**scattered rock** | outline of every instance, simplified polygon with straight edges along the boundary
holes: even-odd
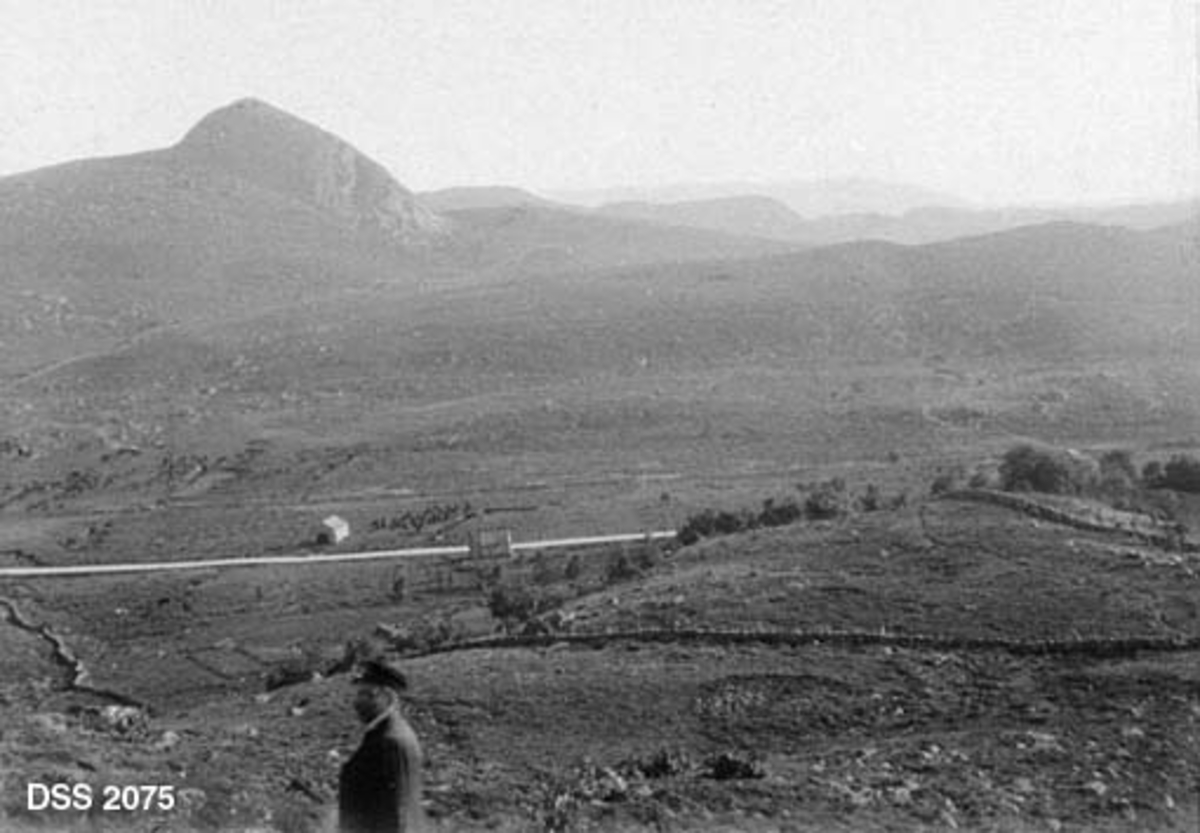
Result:
[[[130,734],[136,730],[144,728],[148,720],[146,713],[138,707],[128,706],[108,705],[99,710],[99,729],[119,734]]]
[[[717,780],[759,779],[765,777],[765,771],[761,764],[746,757],[733,753],[726,752],[711,756],[704,761],[705,776]]]
[[[208,799],[207,794],[204,790],[192,787],[186,787],[178,791],[178,799],[181,809],[190,811],[194,811],[202,807],[206,804]]]
[[[154,744],[154,748],[161,751],[170,749],[176,746],[180,741],[180,735],[176,732],[172,730],[168,730],[163,732],[158,741]]]
[[[257,727],[250,724],[238,724],[230,728],[230,733],[235,736],[254,739],[258,737],[260,733]]]
[[[68,731],[69,726],[68,721],[66,716],[60,713],[54,712],[32,714],[31,720],[38,728],[52,733],[59,734]]]
[[[1026,736],[1030,742],[1028,748],[1035,752],[1064,752],[1064,749],[1056,736],[1050,733],[1031,731],[1026,733]]]

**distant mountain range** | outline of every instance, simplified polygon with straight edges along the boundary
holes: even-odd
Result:
[[[1044,207],[974,208],[948,196],[946,203],[904,208],[898,211],[866,210],[865,205],[904,205],[901,194],[935,196],[933,192],[882,186],[873,192],[863,181],[852,181],[864,199],[856,202],[849,190],[806,217],[783,199],[769,194],[788,190],[747,183],[746,188],[760,187],[761,192],[692,199],[654,201],[646,199],[602,203],[591,207],[552,200],[515,187],[462,187],[421,194],[418,199],[430,209],[441,211],[530,207],[593,215],[777,241],[806,247],[838,244],[858,240],[878,240],[915,245],[1005,230],[1022,226],[1066,221],[1144,229],[1175,224],[1200,216],[1200,200],[1183,200],[1103,206],[1071,205]],[[659,196],[689,190],[682,185],[674,191],[653,192]],[[892,194],[894,200],[872,199],[872,195]],[[818,200],[805,198],[808,205],[816,207]],[[835,204],[851,211],[830,210]],[[571,192],[558,192],[560,197],[572,196]],[[610,193],[634,193],[624,190]]]
[[[564,202],[592,206],[626,202],[645,203],[671,203],[705,201],[732,197],[753,196],[768,197],[784,204],[793,211],[806,218],[849,213],[873,213],[896,214],[919,207],[936,206],[968,207],[967,201],[951,194],[917,186],[859,178],[838,178],[820,180],[787,182],[728,182],[685,184],[649,188],[631,187],[589,190],[567,190],[546,192],[548,197]]]

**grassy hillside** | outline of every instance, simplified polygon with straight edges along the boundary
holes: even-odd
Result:
[[[822,642],[789,647],[765,641],[620,638],[601,643],[478,648],[399,658],[413,686],[404,706],[428,754],[426,804],[438,830],[820,830],[1035,829],[1174,830],[1190,825],[1199,684],[1190,652],[1062,656]],[[24,618],[67,635],[98,686],[112,688],[153,708],[125,730],[102,723],[97,700],[59,690],[30,707],[36,681],[56,678],[44,644],[19,631],[4,631],[28,682],[8,685],[0,709],[10,727],[0,779],[40,762],[62,778],[157,779],[189,792],[172,821],[182,829],[320,830],[332,807],[337,767],[355,741],[347,679],[341,672],[265,691],[284,669],[326,669],[379,624],[416,633],[435,624],[462,635],[488,632],[494,623],[475,584],[437,590],[432,576],[447,564],[307,568],[29,584],[15,603]],[[529,555],[503,565],[504,581],[534,581],[537,591],[560,595],[578,634],[653,629],[832,630],[1024,640],[1198,636],[1192,559],[1130,559],[1144,548],[981,504],[921,501],[905,508],[720,538],[644,561],[634,552]],[[11,825],[36,821],[11,802],[0,810]],[[611,566],[631,553],[642,566],[618,576]],[[397,570],[407,578],[408,596],[396,597]]]
[[[623,267],[660,262],[686,262],[737,257],[751,257],[793,250],[797,247],[778,241],[717,231],[672,227],[642,221],[599,216],[576,211],[528,205],[513,207],[466,209],[446,212],[457,225],[453,255],[455,262],[473,268],[498,265],[513,273],[547,273],[606,267]]]
[[[1196,428],[1194,254],[1188,236],[1060,224],[920,248],[861,243],[776,257],[493,277],[480,283],[381,284],[283,306],[220,323],[199,322],[147,333],[123,348],[76,360],[15,385],[5,405],[7,436],[39,452],[8,467],[11,496],[20,482],[61,480],[71,469],[112,467],[105,459],[125,443],[153,453],[128,465],[151,468],[126,486],[152,480],[161,454],[229,456],[253,441],[267,440],[281,457],[248,483],[285,492],[297,483],[386,486],[402,470],[406,484],[445,482],[470,470],[472,478],[535,479],[600,465],[606,470],[636,470],[647,459],[663,471],[757,468],[774,459],[792,465],[957,447],[1023,434],[1080,443],[1186,437]],[[303,459],[362,443],[372,451],[315,481],[285,474],[309,470]]]
[[[768,197],[744,196],[666,203],[636,202],[612,203],[600,206],[597,211],[610,216],[642,219],[670,225],[695,227],[789,241],[808,242],[803,219],[782,202]]]

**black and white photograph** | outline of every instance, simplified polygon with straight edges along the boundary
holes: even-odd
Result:
[[[1200,0],[0,0],[0,833],[1040,833],[1200,831]]]

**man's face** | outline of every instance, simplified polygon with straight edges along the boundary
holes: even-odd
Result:
[[[356,693],[353,705],[356,713],[362,722],[367,723],[373,720],[386,709],[389,703],[389,698],[387,692],[378,687],[370,685],[360,685]]]

